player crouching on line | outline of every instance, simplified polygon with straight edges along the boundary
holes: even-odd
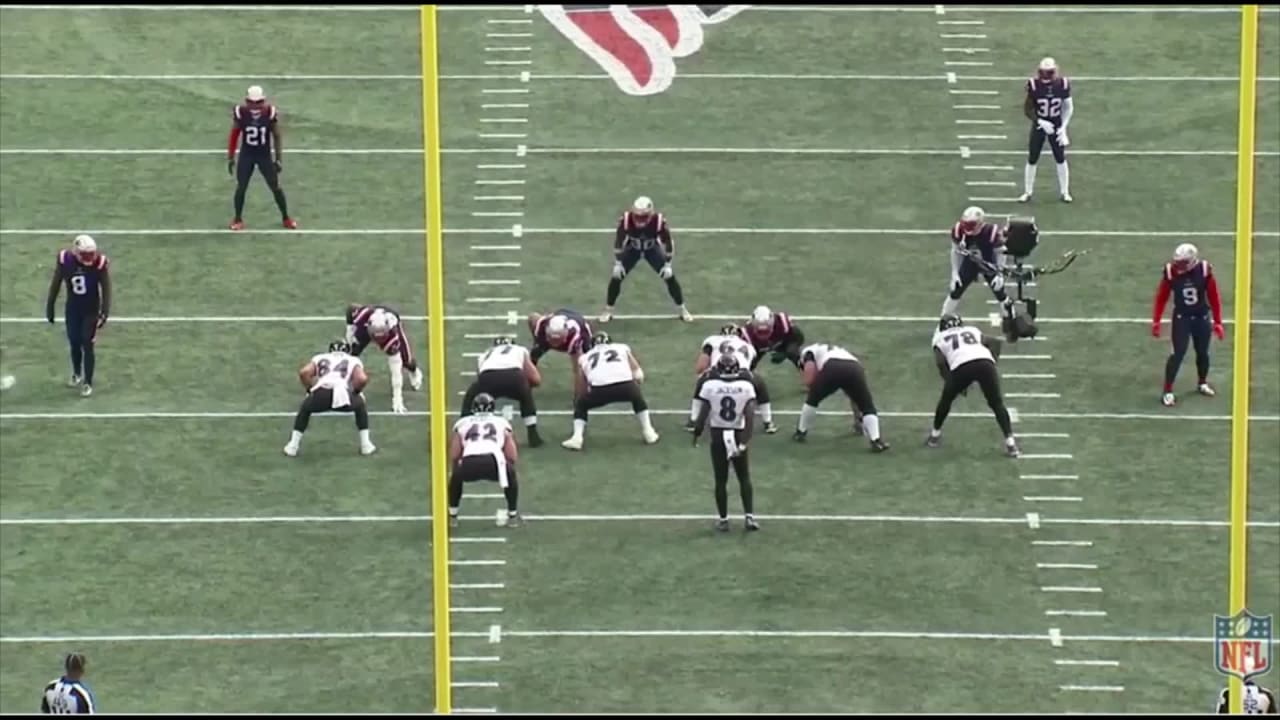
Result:
[[[371,342],[377,345],[387,357],[392,394],[392,409],[394,413],[403,414],[407,412],[403,399],[403,373],[407,371],[410,375],[410,386],[416,391],[421,389],[423,382],[423,374],[413,355],[410,343],[403,329],[398,312],[384,306],[350,304],[346,312],[347,332],[347,342],[352,345],[351,354],[357,358]]]
[[[572,437],[562,443],[563,447],[572,450],[582,450],[589,411],[613,403],[630,403],[641,428],[644,442],[651,445],[659,441],[659,435],[652,426],[647,404],[638,385],[644,381],[644,372],[628,345],[613,342],[609,334],[601,332],[595,336],[590,350],[578,358],[579,372],[575,382],[575,405]]]
[[[346,341],[335,341],[329,344],[328,352],[316,355],[298,371],[299,379],[308,393],[298,412],[291,437],[283,450],[285,455],[292,457],[298,454],[303,435],[307,430],[312,414],[335,411],[354,413],[359,437],[361,454],[370,455],[376,451],[376,446],[371,442],[369,434],[369,417],[365,400],[361,392],[368,382],[362,361],[350,353],[352,349]]]
[[[746,531],[760,530],[753,513],[753,488],[750,481],[747,448],[751,439],[756,397],[751,372],[740,365],[737,356],[731,352],[721,355],[711,370],[698,382],[697,397],[700,404],[693,428],[693,443],[695,447],[709,420],[713,437],[710,448],[715,485],[714,491],[718,514],[716,529],[723,532],[729,530],[727,484],[730,464],[738,478]]]
[[[527,430],[529,447],[540,447],[543,443],[537,428],[537,412],[531,388],[541,385],[541,374],[532,362],[528,350],[504,336],[496,338],[492,348],[482,354],[477,363],[477,378],[466,391],[460,415],[464,417],[470,413],[477,397],[482,394],[518,401],[522,418]]]
[[[770,352],[772,364],[779,364],[785,360],[792,362],[796,367],[800,367],[800,351],[804,343],[804,334],[787,313],[773,311],[766,306],[761,305],[754,309],[744,330],[743,334],[756,350],[757,355],[750,367],[753,372],[765,352]]]
[[[820,403],[837,391],[842,391],[849,399],[856,418],[854,430],[858,434],[859,425],[869,439],[871,450],[877,453],[887,451],[890,447],[881,436],[878,415],[866,378],[865,370],[858,358],[844,348],[823,343],[814,343],[803,348],[800,353],[802,380],[808,391],[793,439],[802,443],[806,440],[808,430],[816,419]]]
[[[695,373],[698,377],[699,389],[703,379],[707,377],[709,369],[716,366],[723,355],[734,355],[741,367],[752,368],[757,356],[755,348],[744,338],[742,329],[735,324],[730,323],[721,327],[718,334],[705,339],[695,361]],[[768,434],[777,433],[777,428],[773,421],[770,399],[765,381],[753,372],[751,378],[755,392],[755,399],[764,427],[764,432]],[[693,432],[701,402],[695,387],[690,416],[686,424],[686,430]]]
[[[507,503],[507,515],[504,523],[501,519],[498,524],[513,527],[520,525],[518,510],[518,486],[515,467],[518,453],[511,426],[505,419],[494,414],[496,407],[494,398],[486,393],[479,393],[470,407],[471,414],[455,423],[450,441],[449,458],[452,469],[449,481],[449,525],[456,528],[464,483],[482,480],[496,481],[502,489]]]
[[[996,364],[1002,346],[1001,339],[984,336],[978,328],[966,325],[958,315],[946,315],[940,320],[932,342],[935,361],[945,384],[936,408],[934,421],[926,445],[932,449],[941,445],[941,430],[956,397],[965,392],[972,383],[978,382],[1005,439],[1005,451],[1008,456],[1018,458],[1020,451],[1012,431],[1010,414],[1004,403],[999,381],[999,373]]]

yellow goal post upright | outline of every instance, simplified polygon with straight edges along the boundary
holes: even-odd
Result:
[[[1250,391],[1253,215],[1255,198],[1254,172],[1255,168],[1256,99],[1259,9],[1257,5],[1241,5],[1239,88],[1239,118],[1237,160],[1237,193],[1235,234],[1234,343],[1231,430],[1231,453],[1229,614],[1234,616],[1247,608],[1248,545],[1248,468]],[[1244,714],[1242,678],[1231,676],[1229,682],[1230,713]]]
[[[446,372],[442,202],[437,5],[421,5],[420,10],[420,37],[422,114],[424,161],[425,278],[427,294],[430,432],[430,467],[432,531],[432,573],[435,709],[438,714],[450,714],[452,709],[450,605],[449,580],[449,534],[447,521],[448,443]]]

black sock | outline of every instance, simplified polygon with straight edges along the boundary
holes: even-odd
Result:
[[[1165,374],[1165,392],[1171,392],[1182,361],[1182,356],[1175,353],[1169,355],[1166,363]]]
[[[518,483],[514,477],[509,477],[508,485],[504,490],[504,495],[506,499],[508,514],[515,514],[518,510]]]
[[[82,351],[84,373],[83,378],[86,385],[93,385],[95,366],[95,352],[92,344],[85,344]]]
[[[1198,353],[1196,357],[1196,363],[1199,383],[1205,383],[1210,369],[1210,358],[1208,352],[1204,353]]]
[[[235,212],[234,219],[238,221],[242,220],[242,216],[247,188],[247,184],[238,184],[234,196],[234,210]]]
[[[370,426],[369,421],[369,417],[366,403],[363,400],[363,398],[358,398],[354,404],[354,411],[357,428],[359,431],[368,430]]]
[[[272,191],[277,205],[283,218],[288,218],[287,200],[283,191],[278,185]]]
[[[677,279],[673,276],[665,281],[667,286],[668,292],[671,298],[676,305],[680,306],[684,306],[684,298],[682,289]]]
[[[607,291],[606,304],[607,306],[614,306],[619,296],[622,284],[622,280],[617,278],[612,278],[609,283]]]
[[[82,373],[82,346],[78,343],[72,343],[70,347],[71,361],[74,376],[75,374],[78,378]]]
[[[455,476],[450,476],[448,489],[449,499],[448,499],[450,508],[459,508],[463,493],[463,484],[461,480]]]
[[[740,491],[744,514],[749,515],[753,515],[753,486],[749,477],[739,478]]]
[[[1011,425],[1011,417],[1006,407],[1002,405],[994,409],[994,413],[999,427],[1005,438],[1011,437],[1013,433]]]
[[[728,517],[728,498],[727,483],[716,482],[715,487],[715,498],[718,515],[722,519]]]

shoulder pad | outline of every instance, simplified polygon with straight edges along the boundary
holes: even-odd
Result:
[[[1035,77],[1030,77],[1027,81],[1027,90],[1029,94],[1034,92],[1035,87],[1036,79]]]
[[[236,104],[233,108],[232,115],[234,120],[239,120],[241,117],[241,104]]]
[[[1212,267],[1210,263],[1206,260],[1201,260],[1202,269],[1206,279],[1212,275]]]
[[[1063,89],[1069,89],[1070,85],[1069,80],[1067,76],[1061,76],[1061,82]]]
[[[104,271],[108,269],[109,262],[107,257],[100,253],[97,257],[96,264],[98,269]]]
[[[271,104],[269,115],[270,119],[277,120],[279,115],[277,107]]]

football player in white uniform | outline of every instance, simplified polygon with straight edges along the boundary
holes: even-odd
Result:
[[[868,385],[864,368],[858,358],[844,348],[824,343],[816,343],[805,346],[800,352],[802,380],[808,391],[793,439],[802,443],[806,440],[808,431],[816,419],[820,403],[835,392],[842,391],[849,399],[856,418],[860,418],[861,427],[870,442],[871,449],[877,453],[886,451],[890,447],[881,436],[877,411]],[[855,421],[855,433],[857,433],[859,421]]]
[[[543,443],[537,428],[537,412],[531,388],[541,385],[541,376],[527,349],[515,343],[510,337],[502,336],[495,339],[492,347],[480,356],[477,362],[477,378],[466,391],[460,414],[465,417],[470,412],[476,397],[483,393],[498,399],[509,399],[519,401],[522,419],[526,428],[530,447],[540,447]]]
[[[756,349],[744,336],[743,329],[732,323],[721,326],[717,335],[710,336],[704,340],[695,361],[695,373],[700,379],[707,373],[708,369],[715,366],[722,355],[733,354],[742,368],[752,368],[758,355]],[[773,421],[770,399],[765,381],[753,372],[750,376],[754,385],[756,406],[763,422],[765,432],[769,434],[777,433],[777,428]],[[692,402],[690,417],[686,424],[686,430],[693,431],[698,412],[702,404],[696,391]]]
[[[456,528],[464,483],[482,480],[496,481],[502,489],[507,503],[507,515],[502,525],[512,527],[520,525],[518,510],[518,485],[515,465],[519,457],[511,426],[505,419],[494,414],[496,407],[494,397],[482,392],[475,397],[471,409],[473,413],[455,422],[450,442],[449,455],[452,470],[449,482],[449,524]]]
[[[600,332],[593,338],[591,348],[578,358],[579,373],[576,379],[573,436],[562,443],[563,447],[573,450],[582,450],[589,411],[609,404],[626,402],[630,404],[641,427],[644,442],[651,445],[659,441],[659,435],[652,426],[647,404],[639,387],[645,374],[628,345],[615,343],[607,333]]]
[[[290,458],[298,454],[303,435],[307,429],[312,414],[330,412],[354,412],[360,443],[360,450],[363,455],[371,455],[377,448],[370,440],[369,417],[365,400],[361,392],[368,380],[362,361],[351,354],[351,346],[343,340],[330,343],[328,352],[316,355],[299,370],[299,379],[307,392],[296,417],[291,438],[282,451]]]
[[[1005,451],[1008,456],[1017,458],[1020,451],[1012,430],[1010,414],[1005,406],[1000,387],[999,374],[996,363],[1002,344],[999,338],[986,337],[977,327],[966,325],[958,315],[946,315],[940,321],[932,342],[935,361],[946,383],[936,408],[934,421],[927,443],[928,447],[938,447],[941,442],[941,430],[955,399],[975,382],[979,384],[1005,439]]]
[[[747,450],[751,438],[753,419],[755,412],[755,388],[750,371],[741,365],[736,353],[726,353],[719,356],[714,367],[699,382],[697,393],[699,408],[693,431],[693,442],[696,446],[709,421],[712,432],[712,439],[710,447],[715,485],[714,492],[718,515],[715,528],[723,533],[729,529],[727,484],[730,464],[738,478],[746,531],[760,530],[753,513],[753,489],[750,479]]]
[[[378,305],[353,305],[347,309],[347,342],[352,345],[351,354],[358,357],[371,341],[387,355],[392,393],[392,411],[398,414],[407,413],[402,394],[404,371],[409,373],[411,387],[416,391],[421,389],[423,382],[423,374],[414,357],[411,345],[404,330],[398,313],[390,308]]]
[[[1245,715],[1262,714],[1278,714],[1276,694],[1274,692],[1258,685],[1251,679],[1246,681],[1242,684],[1244,699],[1243,709]],[[1229,688],[1223,688],[1218,695],[1215,712],[1219,714],[1231,714]]]

